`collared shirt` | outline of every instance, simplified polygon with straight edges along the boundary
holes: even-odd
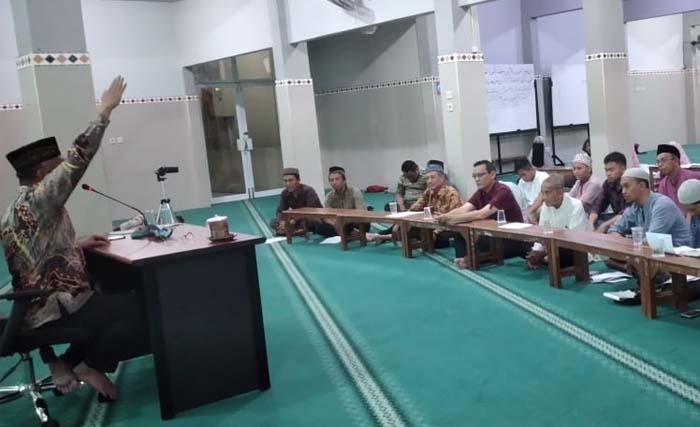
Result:
[[[572,197],[565,193],[561,205],[557,208],[550,206],[545,203],[542,206],[540,212],[539,225],[543,225],[548,221],[554,230],[568,229],[578,231],[589,231],[591,227],[581,201]],[[544,247],[539,243],[535,243],[533,247],[534,251],[543,251]]]
[[[600,214],[606,212],[609,206],[610,208],[611,206],[613,214],[617,215],[622,213],[628,204],[624,200],[622,193],[621,181],[619,180],[612,184],[606,180],[602,185],[602,190],[598,197],[593,204],[590,213]]]
[[[528,182],[521,178],[518,182],[518,187],[524,192],[527,199],[528,206],[531,206],[534,202],[540,195],[542,183],[550,176],[546,172],[536,171],[535,176],[532,181]]]
[[[297,209],[306,207],[321,208],[323,207],[314,189],[307,185],[301,183],[296,190],[292,192],[286,189],[282,191],[279,204],[277,210],[277,217],[280,218],[282,212],[291,209]]]
[[[584,209],[588,215],[590,214],[593,205],[602,190],[602,185],[598,179],[594,176],[591,176],[584,184],[579,180],[576,181],[569,193],[570,196],[580,200],[583,204]]]
[[[515,199],[519,206],[524,220],[528,218],[528,207],[529,207],[527,198],[525,194],[521,188],[514,183],[505,181],[502,183],[507,186],[511,191]]]
[[[515,222],[523,222],[523,218],[521,210],[512,193],[508,187],[500,182],[496,182],[488,192],[481,190],[477,190],[471,197],[468,202],[474,206],[477,211],[488,205],[499,210],[505,210],[506,221]],[[490,216],[491,219],[497,219],[497,211]]]
[[[366,210],[366,207],[362,193],[357,187],[347,186],[339,192],[332,190],[327,194],[325,202],[325,207],[339,209],[353,209]]]
[[[664,177],[659,181],[658,188],[658,193],[665,195],[672,199],[682,212],[686,212],[678,198],[678,189],[682,183],[689,179],[700,179],[700,173],[682,168],[679,171],[674,180],[669,176]]]
[[[12,275],[12,284],[15,291],[37,289],[53,291],[48,297],[32,300],[23,327],[32,329],[61,317],[61,306],[70,314],[80,309],[93,293],[89,285],[83,252],[77,241],[75,232],[68,214],[64,206],[98,149],[108,122],[95,121],[76,139],[63,162],[39,183],[33,186],[21,186],[19,194],[8,208],[0,223],[2,241],[9,270]]]
[[[692,248],[700,248],[700,218],[693,215],[691,219],[690,228],[691,237],[692,241]]]
[[[673,246],[688,246],[692,244],[689,228],[682,213],[668,196],[657,193],[651,193],[647,202],[643,207],[635,203],[627,208],[618,222],[610,227],[608,233],[618,233],[622,235],[626,235],[631,233],[631,228],[637,226],[642,226],[645,232],[652,232],[672,235]]]
[[[404,175],[399,176],[396,192],[404,198],[405,205],[409,207],[418,200],[427,188],[427,175],[422,172],[416,182],[412,182]]]
[[[458,192],[454,187],[445,184],[436,189],[427,189],[419,199],[411,206],[409,210],[414,211],[420,211],[427,207],[432,207],[431,212],[434,214],[445,214],[461,206],[462,202]]]

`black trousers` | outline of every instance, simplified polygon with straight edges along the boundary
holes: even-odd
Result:
[[[324,237],[333,237],[338,235],[338,234],[334,226],[330,224],[323,222],[318,223],[309,224],[309,230],[314,233],[320,235]],[[352,223],[350,224],[346,224],[344,230],[346,235],[351,234],[355,229],[360,229],[360,225]]]
[[[504,259],[523,256],[527,253],[528,248],[530,244],[526,242],[510,240],[503,240]],[[466,243],[466,241],[460,233],[452,232],[447,232],[453,234],[449,237],[454,237],[455,254],[455,258],[463,258],[467,255],[468,249]],[[488,252],[491,247],[491,238],[487,236],[481,236],[477,243],[477,248],[479,253]]]
[[[39,334],[70,344],[69,349],[59,358],[75,366],[82,362],[100,372],[114,372],[119,362],[150,353],[150,344],[148,326],[142,298],[133,293],[107,295],[95,294],[77,311],[71,314],[64,312],[62,318],[45,324],[34,330],[31,334]],[[40,355],[45,364],[59,360],[51,347],[40,347]]]

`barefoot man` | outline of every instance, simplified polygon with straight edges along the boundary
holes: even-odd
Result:
[[[133,294],[102,295],[92,290],[88,282],[83,249],[108,245],[107,238],[93,235],[78,242],[70,219],[64,206],[98,150],[111,113],[120,103],[126,85],[122,77],[117,77],[103,95],[98,116],[76,140],[62,159],[55,137],[45,138],[8,153],[7,158],[15,170],[20,183],[19,194],[10,205],[0,221],[0,232],[14,290],[42,289],[50,291],[48,296],[33,300],[24,320],[24,330],[42,329],[46,335],[71,344],[65,354],[57,358],[50,346],[40,348],[42,360],[49,364],[56,387],[63,393],[73,392],[81,380],[109,399],[117,399],[116,387],[104,373],[114,371],[119,362],[148,352],[149,347],[146,322],[140,299]]]

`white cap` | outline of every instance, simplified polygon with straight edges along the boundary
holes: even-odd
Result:
[[[700,202],[700,180],[696,179],[690,179],[683,182],[680,186],[678,190],[678,199],[680,203],[688,205]]]
[[[640,168],[628,168],[630,169],[626,169],[622,177],[623,179],[626,178],[633,178],[647,181],[649,183],[650,179],[649,173]]]
[[[586,153],[577,153],[572,162],[573,163],[578,163],[583,164],[589,167],[592,167],[592,161],[590,156]]]

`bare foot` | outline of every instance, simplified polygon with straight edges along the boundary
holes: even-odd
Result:
[[[55,362],[49,363],[49,366],[54,385],[59,392],[65,395],[75,391],[80,385],[73,371],[73,367],[68,363],[62,360],[60,360]]]
[[[465,258],[455,258],[455,264],[458,269],[464,269],[467,267]]]
[[[79,380],[88,384],[99,393],[112,400],[116,400],[118,396],[116,387],[104,373],[96,370],[82,363],[75,368],[74,372]]]

